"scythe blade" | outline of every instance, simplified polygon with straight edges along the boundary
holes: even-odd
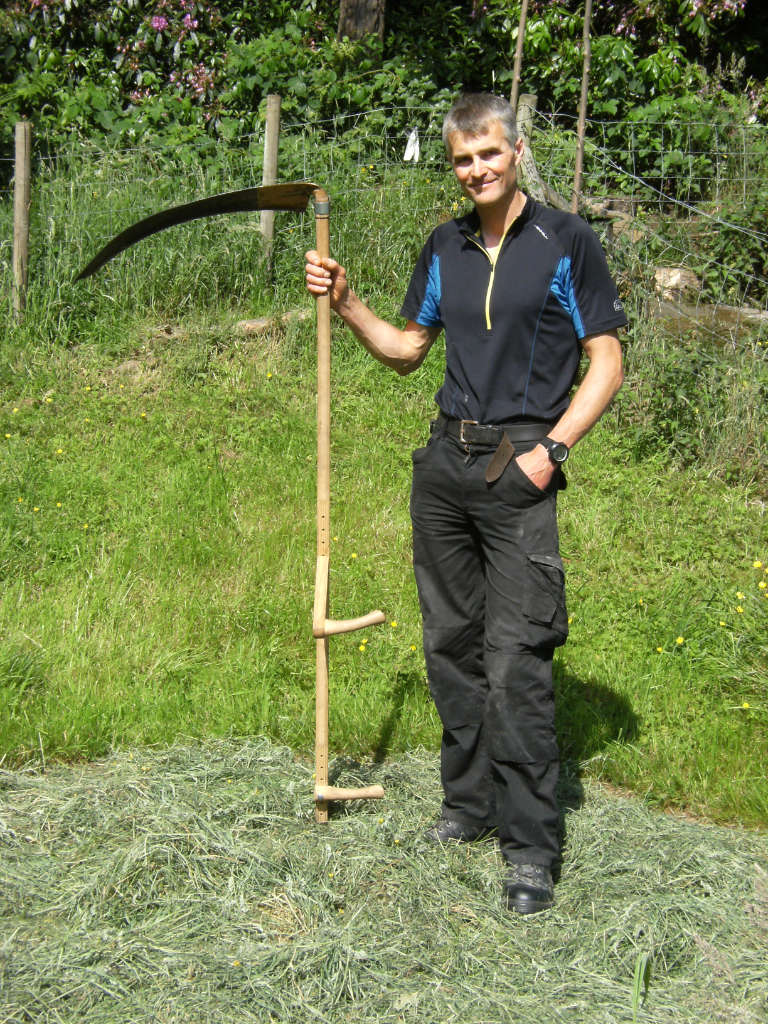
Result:
[[[248,188],[219,194],[163,210],[132,225],[116,236],[80,271],[75,280],[80,280],[91,276],[110,260],[131,246],[158,232],[176,225],[211,216],[259,210],[304,210],[310,197],[319,187],[312,182],[289,182],[275,185]]]

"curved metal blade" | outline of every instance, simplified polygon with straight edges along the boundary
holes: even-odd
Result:
[[[319,189],[316,184],[309,182],[290,182],[274,185],[249,188],[216,195],[160,211],[130,226],[111,240],[77,275],[76,281],[89,277],[115,256],[136,243],[160,231],[173,226],[209,216],[257,210],[304,210],[312,193]]]

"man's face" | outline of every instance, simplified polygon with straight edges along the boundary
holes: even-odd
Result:
[[[514,147],[510,146],[499,121],[493,121],[483,133],[475,136],[454,131],[449,137],[452,167],[464,193],[479,208],[508,203],[517,191],[516,170],[523,153],[523,139],[518,139]]]

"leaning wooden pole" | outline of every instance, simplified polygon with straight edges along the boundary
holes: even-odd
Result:
[[[510,104],[515,114],[517,111],[519,91],[521,79],[521,67],[527,16],[528,0],[523,0],[519,20],[513,76],[513,81],[510,99]]]
[[[17,122],[15,130],[14,226],[13,249],[13,308],[16,318],[21,319],[25,310],[28,282],[29,250],[29,217],[31,197],[31,125],[28,121]]]
[[[572,199],[571,204],[571,211],[577,214],[582,183],[582,177],[584,142],[591,56],[591,42],[590,44],[592,0],[586,0],[584,19],[583,48],[583,70],[577,132],[577,147]]]
[[[324,295],[317,298],[317,552],[313,620],[313,632],[316,648],[315,816],[318,823],[328,822],[328,801],[380,798],[384,795],[383,787],[376,785],[355,790],[328,786],[329,733],[328,722],[329,696],[329,636],[383,623],[386,616],[378,610],[351,620],[332,620],[328,618],[329,603],[330,539],[330,379],[331,355],[330,296]],[[321,257],[329,256],[329,197],[323,189],[317,189],[314,194],[316,233],[316,249]]]
[[[266,115],[262,185],[267,187],[277,183],[278,158],[280,129],[281,96],[277,94],[268,94],[266,104]],[[270,209],[261,210],[260,229],[265,241],[264,247],[268,269],[271,276],[272,270],[272,254],[274,234],[275,211]]]

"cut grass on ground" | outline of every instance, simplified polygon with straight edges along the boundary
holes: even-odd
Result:
[[[325,827],[313,821],[311,769],[266,740],[231,741],[123,751],[89,765],[0,772],[0,1003],[6,1024],[113,1024],[115,1020],[194,1024],[221,1022],[418,1022],[422,1024],[630,1024],[762,1023],[768,1013],[768,846],[764,836],[671,818],[571,775],[562,786],[566,851],[554,911],[529,918],[511,917],[500,905],[503,866],[494,842],[437,850],[419,838],[440,804],[437,759],[422,751],[376,766],[342,763],[333,769],[342,785],[380,780],[386,788],[385,801],[343,806]]]

